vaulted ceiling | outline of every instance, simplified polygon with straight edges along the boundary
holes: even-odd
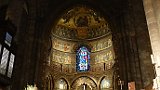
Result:
[[[57,0],[59,1],[55,0],[51,0],[48,2],[45,1],[47,0],[39,0],[39,7],[42,8],[38,10],[41,10],[37,12],[41,12],[40,13],[41,16],[39,17],[44,17],[48,18],[51,13],[55,16],[54,17],[53,20],[57,20],[57,16],[58,18],[62,17],[59,15],[65,14],[62,12],[66,12],[70,10],[74,7],[76,6],[80,6],[83,5],[93,9],[93,10],[97,12],[98,11],[101,15],[102,16],[106,19],[110,21],[108,22],[111,22],[111,19],[122,14],[124,12],[125,12],[126,7],[128,7],[126,3],[128,3],[128,0],[99,0],[101,1],[97,0]],[[44,11],[45,14],[41,14]]]
[[[111,33],[109,26],[106,20],[101,16],[100,17],[100,13],[97,13],[97,12],[90,9],[84,6],[80,6],[72,9],[65,13],[59,20],[56,26],[52,30],[52,32],[53,36],[69,40],[77,40],[75,41],[82,40],[90,40],[95,39],[106,36],[107,35],[110,33]]]

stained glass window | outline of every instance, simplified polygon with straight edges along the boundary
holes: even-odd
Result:
[[[7,32],[6,31],[5,42],[8,46],[11,46],[12,36]]]
[[[9,64],[7,76],[10,77],[11,77],[13,68],[15,55],[11,53]]]
[[[90,67],[90,53],[86,47],[83,46],[79,48],[77,52],[76,59],[77,60],[76,67],[77,71],[81,71],[79,72],[83,71],[81,72],[86,71],[88,71]]]
[[[9,55],[9,51],[5,48],[3,49],[3,53],[0,65],[0,73],[4,75],[5,75],[6,72],[8,59]]]

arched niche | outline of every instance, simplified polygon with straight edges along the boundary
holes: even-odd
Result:
[[[88,90],[97,90],[97,85],[94,80],[88,77],[84,76],[83,76],[81,77],[80,77],[73,81],[72,86],[71,84],[71,89],[74,90],[81,90],[81,88],[87,88],[85,89]],[[83,90],[84,89],[82,89],[82,90]]]
[[[76,57],[76,51],[79,46],[84,45],[88,46],[92,56],[91,68],[92,66],[94,67],[89,70],[90,69],[82,70],[83,71],[89,71],[83,73],[89,74],[87,73],[101,72],[101,74],[107,70],[112,69],[112,68],[114,64],[114,52],[112,44],[112,33],[107,21],[97,13],[90,8],[86,7],[77,7],[70,10],[63,15],[62,16],[54,27],[52,27],[51,36],[52,49],[51,58],[51,63],[50,67],[52,68],[52,66],[54,67],[51,72],[57,75],[59,74],[62,75],[68,75],[64,77],[69,77],[69,75],[77,75],[82,73],[80,72],[77,73],[76,68]],[[97,89],[97,85],[91,78],[87,77],[82,77],[76,80],[75,80],[71,87],[74,90],[78,88],[76,87],[82,87],[85,85],[93,90],[97,90],[99,87]],[[55,88],[59,88],[58,83],[57,85],[58,82],[55,83]],[[85,25],[81,22],[85,22],[86,21]],[[78,9],[78,11],[74,11]],[[69,17],[66,16],[71,16]],[[66,57],[64,58],[61,57]],[[86,75],[81,75],[84,76]]]
[[[113,78],[108,76],[104,76],[101,80],[100,83],[100,87],[99,85],[100,90],[113,90]]]
[[[60,78],[62,79],[58,79],[55,83],[55,87],[54,90],[68,90],[68,85],[67,81],[63,78]]]

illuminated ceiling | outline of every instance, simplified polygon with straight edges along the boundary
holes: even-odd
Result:
[[[67,12],[63,14],[57,23],[55,27],[53,27],[52,32],[52,48],[51,59],[53,63],[55,63],[63,65],[64,68],[67,64],[67,66],[75,68],[76,60],[76,50],[78,49],[79,45],[84,45],[89,46],[89,47],[91,50],[91,61],[90,63],[96,67],[97,64],[97,67],[101,66],[101,64],[106,63],[107,68],[110,69],[111,69],[114,63],[114,52],[112,42],[112,38],[111,31],[107,22],[100,14],[86,7],[82,7],[78,6],[79,7],[75,7]]]
[[[99,38],[105,36],[110,33],[110,30],[108,24],[103,17],[100,16],[100,14],[86,7],[75,7],[64,14],[60,19],[55,27],[52,31],[53,36],[65,39],[72,40],[90,40]]]

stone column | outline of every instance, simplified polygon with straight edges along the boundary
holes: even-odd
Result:
[[[155,9],[154,11],[152,0],[143,0],[144,7],[146,16],[147,23],[150,37],[152,50],[153,52],[154,58],[156,61],[155,62],[159,60],[160,60],[160,32],[159,34],[160,27],[158,27],[158,21],[157,23],[158,19],[157,21],[155,15]]]
[[[152,60],[155,65],[156,72],[158,77],[160,76],[160,74],[158,74],[158,69],[160,68],[158,68],[160,65],[160,32],[159,34],[160,30],[160,1],[158,0],[143,0],[143,3],[146,17],[148,28],[150,37],[152,50],[153,54],[153,58],[152,59],[154,60]]]

